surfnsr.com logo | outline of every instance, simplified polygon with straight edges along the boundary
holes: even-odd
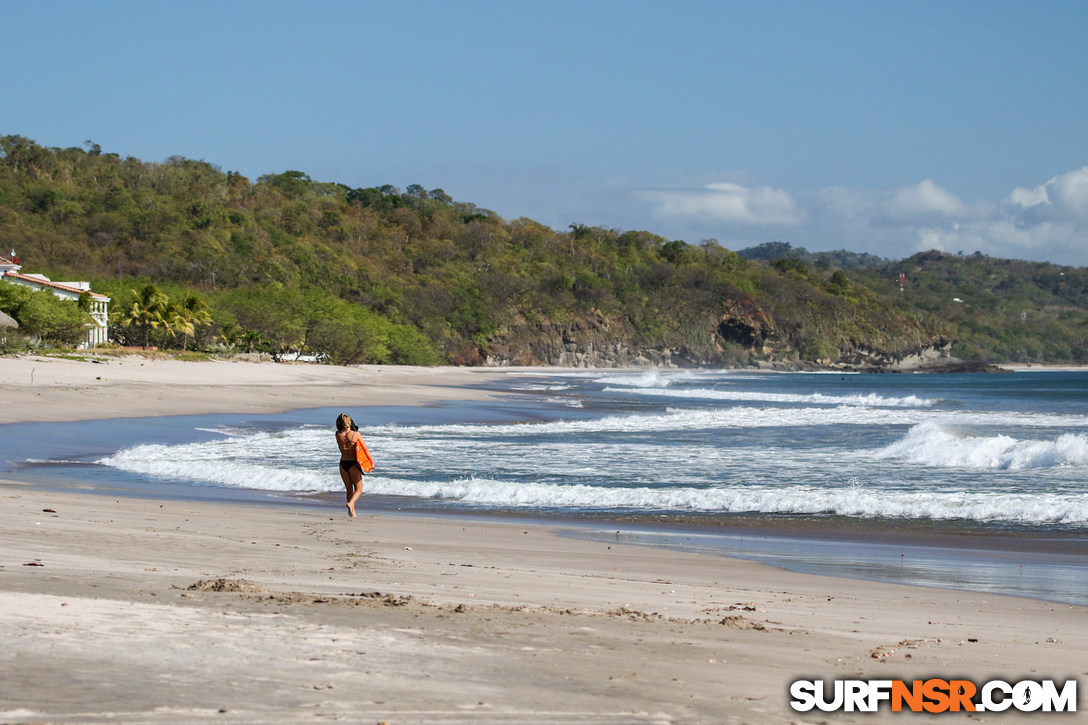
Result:
[[[808,712],[815,708],[822,711],[875,712],[886,702],[893,712],[909,711],[933,713],[956,712],[1002,712],[1011,709],[1022,712],[1075,712],[1077,707],[1077,680],[1067,680],[1060,686],[1053,680],[1025,680],[1014,683],[994,680],[978,685],[968,680],[934,678],[926,680],[836,680],[826,683],[821,680],[797,680],[790,686],[791,706],[795,711]]]

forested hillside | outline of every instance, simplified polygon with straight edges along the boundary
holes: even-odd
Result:
[[[1084,269],[928,252],[899,262],[848,253],[811,254],[784,244],[765,245],[740,255],[711,240],[692,244],[641,231],[625,231],[580,225],[557,231],[526,218],[507,221],[496,213],[419,186],[358,188],[313,179],[299,170],[250,179],[207,163],[176,157],[158,164],[104,152],[90,141],[82,148],[45,148],[22,136],[0,137],[0,245],[17,251],[26,272],[91,281],[95,290],[114,297],[112,334],[120,344],[316,355],[337,363],[596,364],[750,365],[756,362],[885,365],[926,350],[948,350],[966,360],[994,362],[1084,362],[1088,317],[1088,278]]]
[[[743,257],[756,258],[769,254],[774,259],[788,258],[821,269],[840,268],[848,271],[851,279],[899,298],[896,306],[927,318],[942,319],[947,336],[955,340],[954,353],[965,360],[997,362],[1088,362],[1088,269],[1019,260],[998,259],[979,254],[948,254],[930,250],[899,261],[845,251],[814,253],[785,244],[771,243],[740,252]]]

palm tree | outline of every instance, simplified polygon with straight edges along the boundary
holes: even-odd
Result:
[[[210,325],[212,321],[207,304],[203,299],[194,294],[190,294],[185,299],[178,311],[185,321],[188,327],[179,327],[184,333],[182,348],[183,351],[187,349],[189,334],[195,334],[195,328]]]
[[[266,343],[259,332],[245,328],[242,333],[240,341],[245,345],[248,353],[253,353],[254,349]]]
[[[176,336],[178,332],[183,333],[186,344],[189,335],[193,334],[195,328],[188,316],[188,312],[183,305],[173,302],[167,302],[162,315],[162,320],[160,324],[162,328],[161,347],[166,348],[167,333]]]
[[[154,285],[147,285],[138,292],[130,289],[134,300],[122,316],[122,324],[126,326],[133,326],[142,331],[143,335],[143,348],[149,347],[151,330],[162,326],[169,298]]]
[[[218,342],[224,345],[229,349],[233,351],[240,342],[243,334],[243,328],[235,323],[230,323],[220,326],[219,335],[214,339]]]

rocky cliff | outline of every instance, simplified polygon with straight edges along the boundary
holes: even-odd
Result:
[[[532,325],[524,321],[494,337],[487,353],[480,355],[480,363],[489,366],[552,366],[576,368],[642,367],[755,367],[788,370],[821,368],[866,371],[902,372],[959,368],[963,363],[951,355],[953,341],[938,337],[929,344],[910,347],[890,346],[886,349],[873,345],[843,345],[818,362],[801,361],[794,341],[779,331],[770,317],[756,305],[731,307],[707,328],[702,344],[695,346],[681,343],[665,346],[651,346],[640,343],[636,330],[623,320],[613,320],[599,313],[569,321]]]

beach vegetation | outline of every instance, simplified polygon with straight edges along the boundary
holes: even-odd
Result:
[[[813,253],[780,240],[733,250],[714,239],[677,241],[643,230],[621,230],[575,222],[557,230],[525,217],[507,221],[497,213],[417,183],[360,187],[318,180],[295,169],[250,178],[210,163],[177,157],[153,163],[102,151],[98,146],[46,148],[23,136],[0,136],[0,240],[17,251],[25,267],[58,279],[90,279],[94,289],[112,297],[111,338],[122,346],[223,353],[262,353],[281,360],[303,357],[342,364],[629,364],[636,361],[696,365],[811,364],[882,364],[926,350],[942,349],[969,361],[1088,363],[1088,269],[932,251],[896,261],[848,251]],[[58,346],[80,331],[82,310],[68,304],[65,311],[0,295],[0,308],[20,322],[22,333]]]
[[[5,329],[4,334],[9,335],[13,344],[26,345],[43,344],[47,346],[74,346],[83,339],[86,326],[92,322],[90,315],[83,306],[59,299],[49,290],[39,290],[11,283],[0,283],[0,310],[15,320],[19,326],[15,331]]]
[[[117,316],[118,321],[122,328],[136,330],[142,342],[143,347],[150,347],[152,330],[160,328],[167,329],[168,321],[172,313],[169,308],[169,298],[154,285],[149,284],[138,290],[130,290],[131,296],[128,304],[123,306]]]
[[[33,341],[17,329],[9,328],[0,328],[0,354],[10,355],[32,351],[34,346]]]

